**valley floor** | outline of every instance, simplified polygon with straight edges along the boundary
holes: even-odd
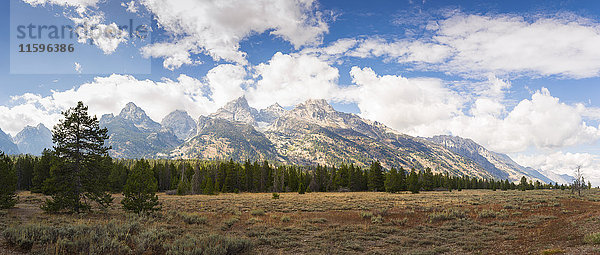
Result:
[[[359,193],[280,193],[280,199],[273,199],[272,193],[259,193],[177,196],[160,194],[163,210],[151,216],[141,217],[125,214],[120,207],[121,195],[115,195],[115,203],[110,210],[77,215],[52,215],[43,213],[38,207],[45,199],[42,195],[20,192],[20,203],[13,209],[0,211],[0,254],[104,253],[109,254],[191,254],[202,249],[209,254],[223,254],[227,252],[241,252],[253,254],[600,254],[600,235],[592,235],[600,232],[600,189],[585,190],[583,198],[572,195],[569,191],[552,190],[512,191],[467,190],[448,192],[423,192],[419,194]]]

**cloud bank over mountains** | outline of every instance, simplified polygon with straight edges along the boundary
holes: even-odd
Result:
[[[495,151],[506,153],[525,151],[529,147],[549,149],[588,143],[600,138],[600,128],[586,124],[583,117],[588,109],[582,104],[569,105],[552,96],[546,88],[535,92],[530,99],[524,99],[511,109],[501,103],[502,94],[496,95],[499,85],[489,84],[490,91],[467,98],[454,91],[442,80],[431,78],[410,78],[394,75],[379,75],[369,68],[353,67],[350,73],[354,83],[349,86],[340,86],[337,82],[339,75],[338,69],[313,56],[300,55],[296,56],[276,53],[270,61],[259,65],[250,74],[244,67],[228,64],[219,65],[208,72],[203,80],[181,75],[175,80],[164,79],[160,81],[139,80],[132,76],[115,74],[104,77],[96,77],[94,81],[66,91],[55,91],[47,98],[32,93],[13,97],[13,107],[1,106],[0,118],[13,124],[2,128],[11,133],[17,133],[23,126],[41,123],[51,126],[55,123],[61,111],[83,100],[94,114],[117,113],[128,102],[134,102],[147,111],[149,116],[158,121],[176,109],[187,110],[194,117],[211,113],[229,101],[245,94],[251,105],[262,109],[277,102],[283,106],[292,106],[308,99],[323,98],[335,102],[348,102],[357,104],[362,117],[381,122],[404,133],[421,136],[431,136],[437,134],[451,134],[471,138]]]

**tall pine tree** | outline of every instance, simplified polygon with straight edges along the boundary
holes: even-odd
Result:
[[[380,165],[379,161],[373,161],[370,167],[368,179],[368,186],[369,190],[374,191],[383,191],[385,190],[384,185],[384,177],[381,165]]]
[[[75,107],[63,112],[64,118],[53,128],[53,138],[56,160],[51,169],[49,184],[53,186],[52,200],[47,200],[43,209],[53,212],[57,211],[78,212],[92,209],[87,201],[93,201],[101,206],[106,207],[112,203],[112,198],[108,192],[107,178],[110,171],[102,161],[107,160],[109,148],[104,146],[104,142],[108,137],[106,128],[100,128],[98,120],[95,116],[88,116],[88,107],[80,102]]]
[[[157,195],[155,193],[158,188],[157,182],[150,167],[149,163],[145,160],[141,160],[136,162],[129,175],[123,192],[124,198],[121,203],[123,204],[123,209],[139,214],[159,210],[159,203]]]
[[[413,168],[410,173],[407,179],[408,189],[410,191],[413,193],[419,193],[421,187],[418,175],[415,171],[415,169]]]

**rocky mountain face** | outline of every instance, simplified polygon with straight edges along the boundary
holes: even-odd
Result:
[[[4,152],[6,154],[19,154],[20,152],[16,144],[14,143],[9,135],[5,133],[0,129],[0,151]]]
[[[42,124],[40,124],[35,127],[27,126],[14,137],[13,140],[16,144],[22,154],[41,155],[44,149],[50,149],[53,147],[52,136],[52,132]]]
[[[402,134],[380,123],[367,120],[355,114],[345,113],[337,111],[324,100],[309,100],[290,110],[286,110],[277,104],[261,110],[253,109],[248,103],[245,98],[241,97],[227,104],[209,116],[200,116],[195,122],[185,111],[175,111],[165,117],[160,124],[149,118],[142,109],[129,102],[118,116],[104,115],[101,119],[101,125],[109,129],[110,138],[107,143],[112,147],[111,156],[125,158],[156,157],[177,159],[194,158],[215,160],[220,159],[241,161],[267,160],[284,164],[325,165],[353,164],[364,167],[374,160],[379,160],[385,168],[422,169],[428,167],[435,172],[447,172],[453,175],[466,175],[482,178],[509,179],[515,181],[524,175],[532,179],[548,182],[552,180],[534,169],[522,167],[510,159],[507,155],[491,152],[470,140],[457,137],[441,136],[430,138],[419,138]]]
[[[245,97],[241,97],[228,103],[223,107],[219,109],[214,113],[207,117],[223,119],[234,122],[239,122],[248,124],[258,129],[263,129],[270,125],[278,118],[282,116],[286,113],[286,110],[278,104],[272,105],[264,109],[258,110],[254,108],[250,107]]]
[[[186,140],[196,135],[197,131],[197,125],[195,121],[191,118],[187,112],[179,110],[177,110],[164,117],[161,123],[162,127],[172,132],[176,135],[178,139],[182,140]]]
[[[145,111],[136,106],[132,101],[125,106],[117,117],[122,119],[127,120],[134,124],[139,130],[149,131],[153,131],[157,130],[161,128],[160,124],[154,121],[146,115]]]
[[[259,123],[259,127],[261,123],[262,123],[267,125],[272,123],[278,118],[284,115],[286,111],[286,110],[277,103],[270,106],[265,109],[262,109],[259,111],[257,120]]]
[[[109,152],[111,156],[122,158],[131,158],[156,157],[160,153],[174,148],[182,142],[174,133],[149,118],[144,111],[133,103],[128,103],[119,115],[107,114],[103,115],[100,120],[100,126],[108,128],[110,137],[106,143],[113,148]]]
[[[237,99],[228,103],[223,107],[219,109],[208,117],[223,119],[228,121],[237,122],[241,122],[249,124],[253,126],[257,126],[257,120],[259,113],[257,110],[249,106],[245,97],[241,97]]]
[[[435,136],[427,139],[433,142],[441,145],[459,154],[472,160],[490,172],[496,173],[505,179],[507,178],[512,181],[519,181],[522,176],[526,176],[527,178],[547,183],[559,181],[549,178],[535,169],[522,166],[515,162],[507,155],[494,152],[488,150],[482,146],[469,139],[453,136],[443,135],[445,136]]]

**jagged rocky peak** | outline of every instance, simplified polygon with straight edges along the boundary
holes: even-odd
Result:
[[[266,108],[259,111],[259,117],[257,121],[259,122],[263,122],[269,124],[273,122],[278,118],[282,116],[286,113],[286,111],[282,106],[277,103],[274,104]]]
[[[248,103],[244,95],[240,97],[227,103],[223,108],[229,111],[233,112],[241,110],[247,110],[251,108]]]
[[[139,107],[132,102],[128,102],[125,106],[121,111],[119,115],[120,117],[134,121],[137,120],[141,120],[147,116],[144,110]]]
[[[277,103],[275,103],[264,109],[261,109],[261,111],[271,112],[278,113],[284,113],[286,111],[282,106]]]
[[[333,107],[324,99],[310,99],[308,100],[298,106],[303,106],[308,108],[311,109],[316,109],[328,111],[335,111]]]
[[[242,96],[235,100],[228,102],[226,105],[219,109],[209,117],[227,119],[225,120],[242,122],[253,125],[256,125],[258,114],[257,110],[249,106],[245,96]]]
[[[297,105],[291,112],[293,114],[300,117],[319,119],[321,120],[326,118],[329,113],[336,113],[336,110],[323,99],[310,99],[302,103]]]
[[[136,127],[149,130],[153,130],[160,129],[160,125],[147,116],[144,110],[136,105],[132,102],[129,102],[121,111],[118,117],[128,120],[132,121]]]
[[[24,134],[31,133],[41,133],[50,134],[51,136],[51,131],[44,125],[41,123],[39,123],[39,124],[34,127],[35,126],[30,126],[28,125],[21,130],[15,137],[15,139]]]
[[[179,140],[185,140],[195,135],[197,130],[197,124],[186,111],[179,110],[175,110],[163,118],[161,125],[175,134]]]
[[[31,126],[27,126],[16,135],[13,140],[18,147],[21,153],[29,154],[34,155],[41,155],[43,149],[48,148],[52,148],[53,144],[52,139],[52,134],[50,130],[40,123],[35,127]]]

